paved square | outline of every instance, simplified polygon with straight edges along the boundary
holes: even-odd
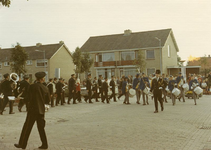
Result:
[[[150,97],[149,102],[151,103],[145,106],[136,104],[135,97],[130,99],[131,105],[126,105],[122,104],[124,98],[123,97],[117,102],[112,102],[109,104],[104,104],[100,102],[96,102],[93,104],[83,103],[60,106],[52,108],[46,114],[46,131],[49,144],[49,150],[211,150],[211,96],[205,95],[198,100],[195,107],[193,100],[186,98],[186,103],[177,101],[175,106],[172,106],[172,102],[169,98],[167,103],[164,104],[164,111],[154,114],[154,104]],[[13,115],[8,115],[8,108],[0,118],[0,150],[17,150],[13,145],[18,142],[21,130],[26,116],[26,112],[17,112],[17,105],[14,109],[16,113]],[[27,150],[32,150],[36,148],[41,144],[37,128],[35,123],[28,142]]]

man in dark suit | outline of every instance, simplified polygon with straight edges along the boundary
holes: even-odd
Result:
[[[107,77],[105,77],[105,80],[102,85],[103,96],[101,97],[103,97],[102,101],[104,104],[105,98],[108,104],[109,103],[108,96],[108,88]]]
[[[18,109],[21,113],[22,110],[21,110],[25,103],[26,105],[26,109],[28,109],[28,101],[27,97],[30,84],[29,83],[29,77],[28,75],[24,75],[24,81],[23,79],[20,83],[19,93],[23,93],[19,96],[21,97],[18,105]]]
[[[53,87],[54,85],[53,80],[51,77],[49,80],[49,84],[48,82],[47,86],[49,90],[50,97],[51,101],[51,107],[54,107],[54,96]]]
[[[73,99],[73,104],[77,104],[76,101],[76,85],[75,78],[75,74],[72,74],[71,77],[68,82],[69,96],[68,100],[68,104],[70,104],[71,99]]]
[[[25,149],[27,145],[28,139],[31,132],[33,126],[36,120],[38,130],[42,144],[39,148],[40,149],[47,149],[48,147],[47,136],[46,138],[45,127],[45,104],[49,104],[50,98],[49,92],[47,88],[47,87],[42,84],[45,80],[45,77],[46,73],[44,72],[38,72],[35,74],[37,82],[31,85],[30,85],[28,94],[29,102],[29,106],[26,119],[24,124],[18,144],[14,144],[15,147]]]
[[[98,81],[99,91],[101,98],[101,102],[102,100],[103,93],[102,88],[102,75],[99,75]]]
[[[63,83],[63,79],[61,78],[59,78],[59,82],[57,82],[56,87],[56,92],[57,96],[56,101],[56,107],[58,105],[60,100],[61,100],[61,105],[65,105],[63,103],[62,96],[63,88],[62,90],[63,85],[62,81]]]
[[[110,99],[113,97],[114,102],[118,102],[116,101],[115,90],[115,85],[116,87],[115,82],[115,77],[113,76],[111,76],[112,80],[111,78],[110,84],[112,93],[109,98]]]
[[[12,85],[13,81],[9,80],[10,79],[10,75],[7,73],[8,74],[4,74],[4,78],[5,78],[1,85],[2,90],[4,95],[4,100],[3,105],[0,111],[0,114],[3,115],[3,112],[7,104],[8,102],[9,104],[9,114],[14,114],[13,109],[13,105],[14,101],[10,101],[8,97],[9,96],[10,96],[14,95]]]
[[[86,103],[88,98],[89,99],[89,103],[94,103],[91,101],[92,91],[92,87],[91,78],[91,74],[88,74],[88,77],[86,81],[86,89],[88,93],[88,95],[85,99],[85,101]]]
[[[155,106],[155,110],[154,113],[158,113],[158,100],[160,103],[161,107],[161,111],[165,110],[164,109],[162,97],[162,90],[164,87],[163,79],[160,77],[160,70],[156,70],[156,76],[152,81],[151,91],[150,89],[151,93],[153,90],[154,102]]]

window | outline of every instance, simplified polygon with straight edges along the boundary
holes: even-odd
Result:
[[[130,60],[134,60],[135,58],[135,52],[133,51],[131,52],[121,52],[121,60],[123,61]]]
[[[155,68],[147,68],[147,75],[149,75],[155,73]]]
[[[0,62],[0,69],[2,69],[2,62]]]
[[[171,54],[170,45],[168,45],[168,57],[171,57]]]
[[[154,54],[154,50],[146,50],[146,53],[147,57],[145,58],[150,59],[154,59],[155,58]]]
[[[10,66],[10,62],[4,62],[4,66]]]
[[[114,61],[115,59],[114,53],[103,53],[103,57],[102,58],[103,62],[110,61]]]
[[[39,59],[38,61],[37,59],[37,63],[36,66],[39,67],[46,67],[48,64],[48,60],[47,59],[43,60],[45,59]]]
[[[32,60],[27,60],[26,63],[26,65],[32,65]]]

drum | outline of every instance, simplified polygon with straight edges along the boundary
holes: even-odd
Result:
[[[88,90],[87,92],[86,87],[82,87],[84,88],[81,88],[81,95],[84,96],[88,96]]]
[[[145,88],[143,91],[147,96],[150,92],[150,88],[146,87]]]
[[[110,90],[108,90],[108,95],[111,95],[112,93],[112,91]]]
[[[176,97],[180,95],[181,91],[177,88],[174,88],[172,91],[172,95],[173,93]]]
[[[135,90],[131,88],[129,91],[129,96],[132,97],[136,95],[136,91]]]
[[[184,92],[187,92],[189,90],[189,86],[186,82],[185,85],[184,83],[182,87],[184,90]]]
[[[194,93],[196,93],[198,95],[202,93],[203,91],[203,89],[198,86],[194,89]]]
[[[15,96],[8,96],[8,99],[11,101],[15,101]]]
[[[170,91],[168,87],[168,86],[164,89],[168,92],[166,93],[170,93]]]
[[[202,88],[206,88],[207,86],[207,84],[205,83],[203,83],[201,84]]]

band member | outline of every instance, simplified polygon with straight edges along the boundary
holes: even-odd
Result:
[[[81,99],[81,91],[80,84],[80,80],[77,76],[76,78],[76,97],[77,101],[81,103],[82,102]]]
[[[195,105],[197,105],[196,101],[197,95],[194,91],[195,87],[196,88],[198,84],[197,78],[196,80],[193,75],[191,75],[191,79],[189,83],[189,90],[193,92],[193,97]]]
[[[51,107],[54,107],[54,93],[53,89],[54,83],[53,85],[53,80],[51,77],[49,80],[49,84],[48,82],[47,86],[49,90],[50,97]]]
[[[102,85],[102,89],[103,93],[102,98],[103,96],[102,100],[102,102],[103,104],[106,98],[106,102],[109,103],[108,96],[108,88],[107,77],[105,77],[105,80]]]
[[[125,77],[123,83],[122,88],[122,92],[125,96],[125,98],[123,104],[130,104],[129,101],[129,91],[130,87],[128,86],[130,86],[128,82],[128,77]]]
[[[56,76],[53,81],[53,82],[56,86],[57,82],[58,82]]]
[[[23,93],[19,96],[21,96],[21,98],[18,105],[18,109],[21,113],[22,110],[21,110],[25,103],[26,105],[27,111],[28,109],[28,98],[27,97],[30,84],[29,83],[29,77],[30,76],[26,75],[24,76],[24,80],[20,82],[20,84],[19,93]]]
[[[63,79],[62,82],[62,99],[63,103],[67,103],[65,101],[65,91],[67,87],[67,83],[65,83],[65,79]]]
[[[68,85],[69,93],[68,104],[70,104],[70,100],[73,99],[73,104],[77,104],[76,101],[75,95],[76,91],[76,85],[75,78],[75,74],[72,74],[70,79],[69,80]]]
[[[142,92],[141,92],[143,100],[143,105],[147,105],[145,104],[149,105],[148,99],[148,95],[144,93],[145,88],[148,88],[146,87],[150,88],[149,78],[147,77],[146,77],[145,73],[142,73],[142,80],[141,78],[140,88]]]
[[[102,75],[99,75],[98,82],[99,89],[99,93],[101,97],[101,102],[103,98],[102,99],[103,94],[102,87],[102,77],[103,79]]]
[[[47,88],[47,87],[42,84],[45,80],[46,73],[44,72],[38,72],[35,74],[37,81],[35,84],[30,85],[28,95],[29,93],[28,99],[29,97],[29,106],[27,116],[24,125],[22,129],[21,135],[18,144],[14,144],[15,147],[25,149],[27,145],[28,139],[31,132],[33,126],[36,120],[38,130],[42,144],[39,148],[40,149],[47,149],[48,147],[47,136],[46,138],[45,127],[45,104],[49,104],[50,98],[49,92]]]
[[[97,82],[98,83],[97,77],[94,77],[93,84],[93,89],[92,87],[93,94],[91,98],[91,99],[94,98],[96,99],[96,102],[100,102],[98,100],[98,91],[97,93],[98,86]]]
[[[162,97],[163,81],[163,80],[160,76],[160,70],[156,70],[156,77],[152,80],[151,93],[153,90],[154,102],[155,106],[155,110],[154,113],[158,113],[158,100],[160,103],[161,107],[161,111],[165,110],[164,109]]]
[[[119,101],[120,99],[123,95],[125,95],[122,91],[123,87],[123,83],[125,79],[125,76],[122,76],[119,87],[120,89],[120,93],[118,97]]]
[[[168,84],[168,80],[167,75],[165,77],[165,74],[162,74],[163,81],[164,85],[164,89],[162,89],[163,96],[164,94],[163,101],[165,101],[167,104],[167,97],[166,99],[167,95],[167,91],[165,90]]]
[[[4,95],[4,100],[3,105],[0,111],[0,114],[3,115],[3,112],[7,104],[9,103],[9,114],[14,114],[13,109],[13,105],[14,101],[10,101],[8,97],[9,96],[15,95],[14,94],[13,92],[14,88],[12,87],[13,81],[10,80],[10,76],[7,72],[7,74],[4,74],[4,78],[5,78],[1,85],[2,90]]]
[[[183,101],[184,103],[185,101],[185,97],[184,99],[185,95],[184,90],[182,87],[182,86],[184,83],[183,77],[181,71],[176,79],[176,82],[178,86],[178,88],[181,92],[179,98],[179,102],[182,97]]]
[[[140,75],[138,74],[136,74],[136,77],[133,81],[133,89],[136,90],[136,99],[137,99],[136,103],[139,104],[140,104],[141,93],[140,88],[140,83],[141,79],[140,81]]]
[[[86,103],[88,98],[89,99],[89,103],[94,103],[91,101],[92,91],[92,87],[91,78],[91,74],[88,74],[88,77],[86,81],[86,89],[88,93],[88,95],[89,96],[85,97],[85,101]]]
[[[115,77],[113,76],[110,77],[112,78],[109,84],[111,87],[112,94],[110,95],[109,99],[111,99],[113,97],[114,102],[118,102],[116,100],[115,89],[116,85],[115,84]]]
[[[59,78],[59,82],[57,82],[56,87],[56,95],[57,93],[56,102],[56,106],[58,106],[59,102],[60,101],[61,101],[61,105],[64,105],[62,99],[62,92],[63,88],[62,90],[63,84],[62,85],[63,78]]]
[[[170,89],[171,94],[172,104],[175,105],[176,101],[176,97],[175,96],[172,92],[175,86],[176,80],[174,80],[172,75],[170,75],[168,86],[169,91]]]

